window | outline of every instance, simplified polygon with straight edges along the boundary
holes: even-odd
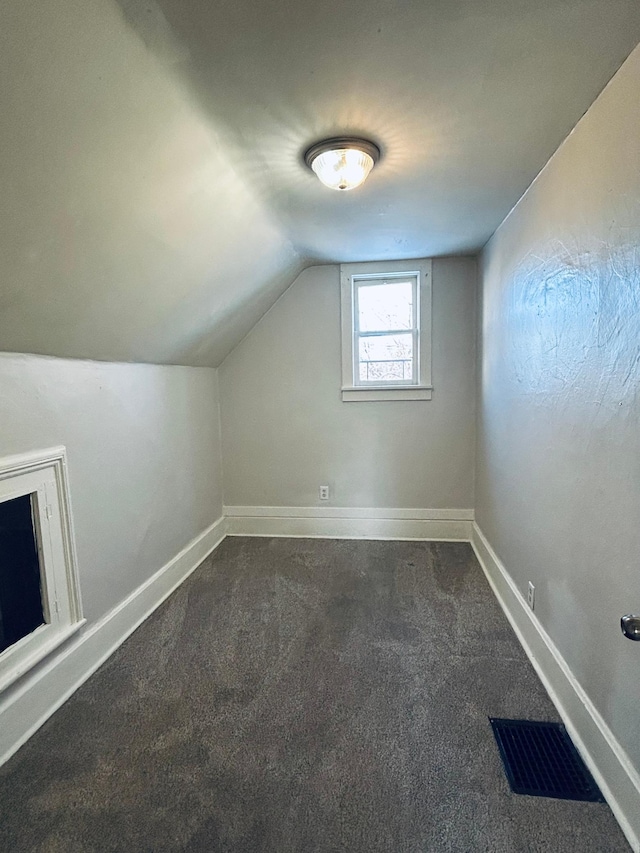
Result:
[[[83,624],[76,570],[67,487],[64,448],[0,460],[0,689],[6,687],[70,636]]]
[[[402,400],[431,400],[431,262],[427,260],[341,265],[342,355],[342,397],[343,401]]]

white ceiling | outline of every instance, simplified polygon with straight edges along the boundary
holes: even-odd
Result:
[[[185,69],[218,128],[237,167],[282,222],[290,239],[302,254],[320,260],[355,260],[476,252],[483,244],[640,39],[640,3],[636,0],[372,0],[365,2],[292,0],[208,2],[204,0],[158,0],[166,19],[189,54]],[[300,152],[320,138],[347,133],[371,138],[381,146],[385,157],[362,189],[343,194],[327,191],[300,163]]]
[[[477,252],[640,39],[639,0],[342,0],[157,0],[6,0],[0,6],[0,349],[71,357],[217,366],[307,263]],[[384,154],[365,186],[348,194],[328,191],[301,162],[303,149],[321,137],[348,133],[371,137]]]

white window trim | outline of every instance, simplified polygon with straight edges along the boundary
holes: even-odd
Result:
[[[45,623],[31,633],[0,653],[0,691],[15,681],[81,628],[86,621],[83,617],[79,586],[68,485],[65,447],[58,447],[53,449],[0,459],[0,502],[29,494],[36,495],[33,502],[35,530],[41,569],[42,598]]]
[[[430,259],[340,264],[342,359],[342,382],[341,393],[343,402],[365,401],[428,400],[432,399],[431,355],[432,323],[431,318],[432,296],[432,263]],[[418,277],[419,334],[418,349],[418,383],[404,382],[400,384],[355,384],[354,283],[354,279],[367,279],[387,275],[414,275]]]

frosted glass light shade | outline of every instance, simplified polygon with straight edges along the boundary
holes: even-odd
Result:
[[[380,155],[379,149],[372,143],[365,140],[346,138],[341,138],[323,141],[314,145],[305,153],[305,162],[313,170],[324,185],[332,189],[344,191],[352,189],[360,185],[364,182]]]
[[[341,148],[343,149],[333,149],[317,156],[312,164],[312,168],[322,183],[329,188],[339,190],[350,190],[362,184],[375,164],[371,156],[355,149]]]

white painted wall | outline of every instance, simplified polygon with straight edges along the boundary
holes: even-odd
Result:
[[[308,268],[225,361],[220,369],[225,504],[239,506],[319,506],[318,484],[329,484],[332,496],[329,507],[466,508],[473,506],[476,263],[472,258],[435,259],[433,266],[433,399],[427,402],[341,402],[340,303],[339,267],[334,265]]]
[[[130,17],[112,0],[4,0],[0,5],[0,280],[0,346],[3,350],[106,360],[216,366],[290,283],[302,265],[275,218],[233,166],[223,140],[224,129],[200,107],[183,80],[189,52],[176,42],[157,4],[121,0]],[[133,11],[144,21],[145,42],[129,22]],[[252,251],[245,251],[249,233]]]
[[[56,359],[33,356],[0,354],[0,457],[58,445],[66,446],[84,614],[91,623],[114,607],[185,547],[189,542],[222,515],[222,502],[217,375],[214,369],[118,364]]]
[[[536,615],[634,765],[639,770],[640,646],[623,638],[618,624],[622,613],[640,611],[640,52],[637,48],[488,244],[483,256],[482,368],[478,426],[476,512],[478,523],[523,594],[529,579],[536,585]]]

